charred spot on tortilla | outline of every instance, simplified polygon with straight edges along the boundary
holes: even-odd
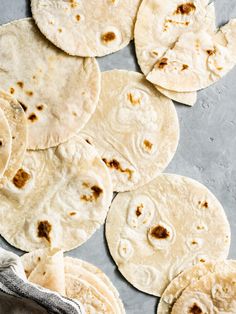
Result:
[[[72,8],[76,8],[77,7],[77,3],[76,0],[69,0],[70,2],[71,9]]]
[[[61,27],[60,29],[59,27],[58,32],[60,32],[61,34],[62,30]]]
[[[212,50],[208,49],[210,50],[206,50],[207,54],[210,56],[216,53],[216,50],[214,49]]]
[[[23,108],[24,112],[28,111],[27,110],[27,106],[22,103],[23,102],[18,101],[22,108]]]
[[[102,41],[106,43],[108,43],[114,40],[115,40],[116,36],[114,32],[108,32],[104,34],[101,36]]]
[[[157,63],[155,67],[160,68],[158,69],[163,69],[168,63],[168,58],[163,58],[158,62]]]
[[[146,149],[150,151],[151,151],[151,150],[153,146],[153,144],[149,141],[145,139],[143,143]]]
[[[129,180],[132,178],[133,171],[127,168],[125,169],[122,168],[120,164],[117,160],[113,159],[110,161],[108,161],[104,158],[102,159],[105,164],[106,164],[108,168],[114,169],[123,173],[127,173]]]
[[[40,256],[39,258],[38,256],[38,262],[42,261],[41,260]]]
[[[25,92],[26,94],[27,95],[31,97],[33,96],[33,92],[31,91],[27,91]]]
[[[10,94],[14,94],[15,92],[15,90],[12,86],[10,89]]]
[[[182,71],[183,71],[189,68],[189,66],[185,64],[183,64],[182,67]]]
[[[24,87],[24,83],[22,81],[18,81],[17,84],[20,88],[23,88]]]
[[[74,212],[70,212],[69,215],[72,216],[76,215],[78,213]]]
[[[203,202],[199,201],[199,205],[201,205],[201,207],[208,208],[208,202],[206,201]]]
[[[4,145],[3,144],[2,140],[0,140],[0,146]]]
[[[24,187],[29,179],[30,179],[30,175],[21,168],[22,169],[19,169],[12,180],[14,185],[18,188],[20,189]]]
[[[175,14],[189,15],[191,13],[195,12],[196,8],[196,6],[191,2],[187,2],[189,3],[185,3],[180,5],[179,4],[175,12]]]
[[[160,225],[157,226],[153,228],[152,227],[151,234],[152,236],[158,239],[164,239],[168,238],[170,234],[169,233],[167,230],[167,229]]]
[[[203,313],[200,307],[195,303],[194,303],[192,307],[189,309],[189,313],[192,314],[202,314]]]
[[[37,110],[42,111],[44,107],[43,105],[39,105],[35,108],[37,108]]]
[[[135,212],[137,217],[139,217],[142,213],[142,211],[141,211],[143,208],[144,207],[143,204],[139,204],[141,205],[137,206],[136,211],[137,212]]]
[[[133,93],[128,93],[127,98],[128,96],[128,100],[129,100],[131,104],[135,106],[135,105],[139,105],[140,103],[140,98],[136,99],[135,98],[132,94]]]
[[[201,263],[205,263],[206,261],[206,260],[202,258],[199,260]]]
[[[76,20],[79,21],[80,21],[81,18],[79,14],[76,15]]]
[[[46,220],[44,221],[39,222],[38,227],[38,237],[41,238],[45,238],[49,243],[51,242],[50,237],[50,233],[52,229],[52,228],[51,224],[47,221]]]
[[[28,118],[28,120],[32,121],[30,122],[35,122],[38,118],[37,117],[33,112]]]
[[[99,187],[95,185],[96,186],[92,186],[91,189],[93,192],[94,199],[98,199],[99,197],[103,192],[103,190]]]
[[[91,142],[87,139],[86,138],[86,142],[91,145]]]

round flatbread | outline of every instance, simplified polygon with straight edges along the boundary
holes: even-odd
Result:
[[[106,237],[111,254],[120,271],[127,280],[139,290],[153,295],[160,296],[171,281],[180,273],[187,268],[200,262],[223,259],[228,255],[230,243],[230,227],[223,209],[221,205],[212,193],[203,185],[189,178],[170,174],[161,174],[155,180],[133,192],[118,194],[112,204],[106,221]]]
[[[236,270],[236,261],[230,260],[226,260],[228,261],[209,262],[198,264],[186,270],[179,275],[173,279],[164,292],[158,305],[157,314],[171,314],[173,306],[177,300],[181,295],[186,288],[188,288],[193,282],[193,284],[205,276],[217,272],[221,272],[227,270]]]
[[[87,312],[92,311],[91,313],[95,313],[92,310],[96,309],[96,313],[108,313],[124,314],[125,312],[123,304],[119,296],[119,293],[110,280],[100,269],[89,263],[76,258],[66,257],[64,259],[63,273],[64,272],[66,296],[77,299],[84,305]],[[21,258],[25,271],[29,281],[36,283],[32,275],[37,271],[39,264],[46,265],[45,261],[49,259],[57,260],[56,264],[61,261],[61,251],[55,254],[53,251],[46,249],[40,249],[24,255]],[[61,273],[62,269],[58,273],[58,275]]]
[[[34,18],[42,33],[52,42],[57,46],[71,55],[84,56],[103,56],[119,50],[125,47],[133,37],[133,32],[136,15],[141,0],[126,0],[125,2],[120,0],[73,0],[69,1],[59,0],[31,0],[32,13]]]
[[[147,79],[153,83],[162,86],[163,88],[170,89],[181,92],[199,90],[207,87],[214,83],[229,72],[236,64],[236,45],[235,41],[236,35],[236,19],[234,19],[221,28],[219,32],[214,34],[204,30],[196,32],[189,32],[181,35],[175,45],[165,53],[163,57],[156,63],[152,71],[148,74]]]
[[[12,146],[12,138],[10,128],[7,120],[3,111],[0,109],[0,182],[2,181],[3,175],[8,165],[10,159]],[[0,107],[1,108],[1,104]]]
[[[135,43],[137,59],[143,73],[146,75],[152,70],[157,61],[161,59],[163,55],[177,40],[180,35],[186,32],[198,30],[204,28],[214,31],[215,29],[215,14],[214,3],[208,4],[209,0],[196,0],[192,1],[174,0],[168,0],[164,2],[161,0],[144,0],[142,3],[138,12],[137,21],[135,27]],[[186,104],[191,106],[195,104],[197,97],[196,92],[190,93],[179,93],[156,86],[157,89],[166,96],[178,102]]]
[[[183,291],[181,295],[175,303],[172,309],[171,313],[176,314],[182,314],[197,313],[201,314],[230,313],[236,313],[236,267],[228,267],[225,265],[226,267],[220,269],[220,271],[216,270],[215,272],[202,277],[198,280],[192,283]]]
[[[28,137],[26,116],[23,109],[19,103],[11,96],[0,90],[0,109],[3,111],[9,125],[11,137],[11,139],[8,144],[10,144],[11,148],[11,152],[7,167],[5,171],[2,179],[0,179],[0,183],[5,184],[7,180],[11,180],[13,178],[23,161],[27,146],[27,137]]]
[[[125,71],[114,70],[102,73],[102,89],[99,103],[94,115],[92,117],[86,127],[82,130],[82,134],[98,151],[111,172],[114,190],[118,192],[132,190],[148,182],[154,178],[167,167],[174,155],[178,144],[179,136],[179,127],[177,114],[174,105],[170,100],[163,96],[150,84],[146,80],[144,76],[138,73]]]
[[[28,146],[29,149],[42,149],[52,147],[66,141],[74,135],[86,124],[96,107],[100,91],[100,72],[96,60],[92,58],[84,58],[70,57],[51,44],[39,31],[32,19],[26,19],[13,22],[0,27],[0,67],[2,70],[0,73],[0,87],[12,94],[21,104],[25,111],[27,117],[29,133]]]
[[[46,247],[55,247],[70,250],[84,243],[104,222],[112,197],[112,184],[108,169],[98,155],[94,148],[77,136],[66,143],[60,145],[56,148],[39,151],[27,151],[21,170],[19,169],[13,180],[0,190],[0,202],[1,218],[0,233],[9,243],[22,250],[29,251]]]

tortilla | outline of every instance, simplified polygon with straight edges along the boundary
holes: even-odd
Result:
[[[157,62],[152,71],[148,74],[147,79],[152,82],[168,89],[171,88],[176,91],[182,92],[199,90],[207,87],[214,83],[229,72],[236,65],[236,45],[235,41],[236,35],[236,19],[232,19],[229,23],[222,27],[218,33],[213,34],[204,30],[196,32],[189,32],[180,36],[174,47],[166,52],[161,60]],[[164,62],[164,66],[160,65]]]
[[[29,138],[28,149],[42,149],[52,147],[68,140],[74,135],[86,124],[96,107],[100,91],[100,73],[96,59],[70,57],[48,42],[35,25],[32,19],[22,19],[0,27],[0,67],[2,70],[0,73],[0,87],[12,94],[21,104],[25,111],[27,118],[29,133]]]
[[[203,314],[226,313],[236,313],[236,268],[230,270],[226,267],[219,269],[221,270],[209,274],[192,283],[184,290],[182,294],[179,298],[175,303],[172,309],[171,313],[176,314],[180,314],[198,313]]]
[[[189,178],[170,174],[160,174],[155,180],[133,192],[118,194],[112,204],[106,221],[106,237],[110,252],[122,275],[135,287],[144,292],[158,296],[162,294],[169,283],[182,271],[200,262],[225,259],[228,255],[230,243],[230,227],[223,209],[221,205],[212,193],[203,185]]]
[[[2,178],[5,171],[8,165],[10,158],[11,154],[12,142],[12,138],[10,128],[7,120],[3,111],[0,109],[0,183],[2,180]]]
[[[88,57],[103,56],[117,51],[125,47],[133,37],[133,32],[137,11],[141,0],[128,0],[124,1],[116,0],[66,0],[31,0],[32,14],[41,32],[55,45],[71,55],[83,56]]]
[[[77,135],[66,143],[60,145],[56,148],[39,151],[27,151],[22,167],[17,173],[13,180],[0,190],[0,203],[1,217],[0,234],[12,245],[24,251],[31,251],[40,248],[50,247],[70,250],[82,244],[104,223],[112,198],[112,185],[109,171],[93,147],[84,141]]]
[[[124,314],[125,312],[123,304],[119,297],[119,293],[106,275],[99,269],[91,264],[76,258],[66,257],[64,259],[64,271],[66,283],[66,296],[78,299],[85,307],[87,313],[109,313]],[[49,249],[42,249],[41,250],[37,250],[22,256],[21,259],[27,275],[28,279],[33,282],[31,274],[40,262],[46,259],[46,257],[52,255]]]
[[[170,100],[163,96],[146,80],[144,76],[138,73],[118,70],[114,70],[102,73],[102,89],[99,103],[95,112],[89,122],[81,132],[82,136],[95,146],[104,161],[109,168],[112,178],[114,190],[118,192],[123,191],[132,190],[150,181],[166,168],[174,155],[178,144],[179,136],[179,127],[177,114],[174,105]]]
[[[176,277],[168,286],[164,292],[158,305],[157,314],[170,314],[172,310],[173,306],[177,300],[181,295],[185,289],[189,287],[193,283],[194,283],[210,273],[221,272],[226,270],[236,270],[236,261],[230,260],[226,260],[228,261],[211,262],[198,264],[186,270]]]
[[[135,27],[135,43],[137,59],[143,73],[146,75],[152,70],[157,61],[161,59],[163,55],[177,40],[180,35],[188,31],[194,31],[204,28],[209,29],[213,32],[215,29],[215,12],[214,3],[208,4],[208,0],[185,1],[181,0],[168,0],[164,2],[161,0],[144,0],[141,5],[139,10]],[[191,93],[178,93],[155,86],[157,89],[166,96],[178,102],[192,106],[196,102],[197,96],[195,92]]]
[[[11,137],[11,139],[8,144],[11,146],[11,150],[10,159],[8,160],[8,164],[3,176],[0,180],[0,184],[5,184],[7,180],[11,180],[14,176],[19,168],[24,158],[25,152],[26,152],[28,132],[27,131],[27,124],[25,115],[24,111],[19,103],[11,96],[0,90],[0,109],[3,111],[9,125]]]

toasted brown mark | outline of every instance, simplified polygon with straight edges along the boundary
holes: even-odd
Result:
[[[46,272],[43,272],[43,276],[46,275]]]
[[[140,104],[140,98],[136,99],[135,98],[132,94],[133,93],[128,93],[127,98],[128,96],[128,100],[129,100],[131,104],[135,106]]]
[[[40,238],[44,238],[50,243],[51,239],[50,241],[50,233],[52,229],[52,228],[51,224],[47,221],[46,220],[44,221],[39,222],[38,227],[38,237]]]
[[[162,69],[168,64],[168,58],[162,58],[156,65],[157,68]]]
[[[166,22],[171,23],[175,25],[183,25],[188,26],[189,24],[189,22],[187,21],[184,22],[180,21],[176,21],[171,19],[167,19]],[[166,26],[165,24],[165,28],[168,28],[167,24]]]
[[[33,113],[27,118],[32,122],[33,122],[37,120],[37,116]]]
[[[99,197],[103,192],[103,190],[99,187],[95,185],[91,187],[92,193],[91,195],[83,195],[81,196],[81,200],[88,201],[86,202],[91,202],[98,199]],[[83,183],[83,186],[87,188],[90,186],[86,183]]]
[[[93,192],[93,196],[95,200],[98,199],[103,192],[103,190],[99,187],[95,185],[96,186],[92,186],[91,189]]]
[[[17,84],[20,88],[23,88],[24,87],[24,83],[22,81],[18,81]]]
[[[194,245],[198,244],[194,239],[192,242],[192,245]]]
[[[150,151],[152,149],[153,145],[151,142],[145,139],[143,143],[146,149]]]
[[[169,233],[163,226],[159,225],[157,226],[156,227],[152,229],[151,234],[154,237],[158,239],[164,239],[168,238],[170,234]]]
[[[76,215],[76,212],[70,212],[69,215],[72,216]]]
[[[189,66],[185,64],[183,64],[182,67],[182,71],[183,71],[189,68]]]
[[[87,182],[83,182],[82,186],[86,188],[89,188],[89,184]]]
[[[26,104],[25,106],[22,102],[18,101],[22,107],[25,112],[27,111],[27,109]]]
[[[192,307],[189,309],[189,313],[192,314],[202,314],[203,313],[200,307],[195,303],[194,303]]]
[[[60,32],[61,34],[62,30],[61,27],[60,29],[59,27],[58,32]]]
[[[139,217],[142,213],[142,211],[141,211],[143,208],[144,207],[143,204],[139,204],[141,205],[137,206],[136,211],[137,212],[135,212],[137,217]]]
[[[15,90],[12,86],[10,89],[10,93],[13,94],[14,94]]]
[[[189,2],[184,4],[178,5],[178,6],[175,12],[175,14],[189,15],[189,14],[194,12],[196,10],[196,6],[191,2]]]
[[[27,91],[25,92],[26,94],[27,95],[31,97],[33,96],[33,92],[31,91]]]
[[[200,207],[208,208],[208,202],[207,201],[203,202],[199,201],[198,204],[202,206]]]
[[[199,260],[201,263],[205,263],[206,261],[206,260],[202,258]]]
[[[39,105],[35,108],[37,108],[37,110],[42,111],[44,107],[43,105]]]
[[[86,138],[86,142],[91,145],[91,142],[87,139]]]
[[[26,183],[30,178],[30,175],[21,168],[21,169],[18,170],[13,179],[13,181],[12,179],[14,185],[18,188],[19,188],[19,189],[24,187]]]
[[[214,49],[212,50],[206,50],[207,54],[210,56],[216,53],[216,50]]]
[[[126,169],[122,169],[122,167],[121,167],[119,162],[118,161],[114,159],[110,161],[107,161],[104,157],[103,160],[105,164],[106,164],[108,168],[114,169],[123,173],[127,173],[129,181],[132,177],[132,175],[133,171],[127,168]]]
[[[40,259],[42,258],[38,257],[38,262],[42,260]]]
[[[80,17],[81,18],[79,14],[76,15],[76,20],[79,21],[80,21]]]
[[[116,36],[114,32],[108,32],[104,34],[103,34],[101,38],[103,42],[106,42],[107,43],[111,41],[115,40]]]
[[[3,144],[2,140],[0,140],[0,146],[4,145]]]

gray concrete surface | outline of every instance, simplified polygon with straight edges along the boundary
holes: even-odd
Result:
[[[222,202],[231,224],[232,234],[232,242],[230,254],[230,258],[236,258],[236,66],[228,75],[213,86],[198,93],[198,101],[193,109],[176,103],[181,127],[181,137],[179,147],[174,159],[166,171],[191,177],[206,185],[218,198]],[[68,255],[79,257],[97,265],[109,276],[118,289],[126,308],[127,314],[151,314],[155,313],[158,302],[157,298],[144,294],[131,287],[118,272],[108,252],[104,237],[104,231],[102,227],[88,242],[78,249],[71,251]],[[107,70],[116,68],[139,71],[135,58],[133,44],[115,54],[99,59],[101,70]],[[30,15],[29,0],[0,0],[0,24]],[[215,0],[218,26],[224,24],[231,18],[236,17],[236,0]],[[9,246],[4,240],[0,238],[0,246],[21,254],[23,253]]]

